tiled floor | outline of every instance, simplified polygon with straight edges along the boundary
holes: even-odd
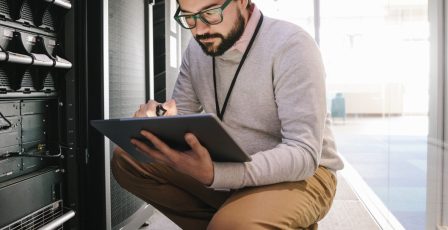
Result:
[[[338,184],[337,191],[332,208],[323,220],[319,222],[319,230],[357,230],[361,229],[366,230],[376,230],[380,229],[376,222],[353,191],[351,187],[343,177],[339,176],[338,179]]]
[[[356,170],[370,187],[405,228],[411,230],[425,229],[426,205],[426,192],[427,136],[428,121],[426,116],[403,116],[399,117],[348,118],[345,123],[337,120],[333,127],[339,151]]]

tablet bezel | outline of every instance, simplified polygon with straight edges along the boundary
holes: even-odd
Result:
[[[91,125],[128,153],[139,161],[148,162],[153,161],[149,157],[139,152],[135,148],[130,142],[131,137],[137,138],[151,146],[152,144],[139,133],[141,129],[147,130],[157,136],[171,147],[180,151],[190,149],[184,139],[184,134],[188,132],[193,133],[199,140],[204,147],[207,148],[213,161],[220,162],[246,162],[251,160],[251,158],[228,133],[217,116],[211,113],[169,116],[138,118],[130,118],[99,120],[92,120]]]

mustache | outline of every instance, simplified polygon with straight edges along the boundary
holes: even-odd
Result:
[[[198,34],[195,36],[196,40],[199,40],[197,41],[204,39],[215,38],[219,38],[224,39],[224,36],[220,34],[217,33],[213,34],[205,33],[207,34]]]

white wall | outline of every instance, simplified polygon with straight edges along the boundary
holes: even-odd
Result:
[[[329,93],[328,104],[331,107],[331,99],[337,93],[342,93],[345,99],[345,108],[346,114],[365,115],[379,115],[384,116],[389,114],[392,115],[403,115],[404,111],[404,86],[399,83],[389,83],[385,84],[379,83],[375,84],[370,82],[363,84],[360,83],[356,84],[328,84],[327,89]],[[328,111],[332,111],[330,107]]]

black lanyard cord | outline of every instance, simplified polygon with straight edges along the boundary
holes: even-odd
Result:
[[[213,77],[215,94],[215,98],[216,110],[218,116],[222,121],[230,96],[235,84],[240,71],[253,44],[261,26],[263,19],[263,14],[261,14],[261,15],[256,28],[253,35],[245,51],[239,64],[235,74],[228,91],[224,102],[222,110],[219,109],[218,95],[217,90],[216,76],[215,63],[215,57],[213,57]]]

